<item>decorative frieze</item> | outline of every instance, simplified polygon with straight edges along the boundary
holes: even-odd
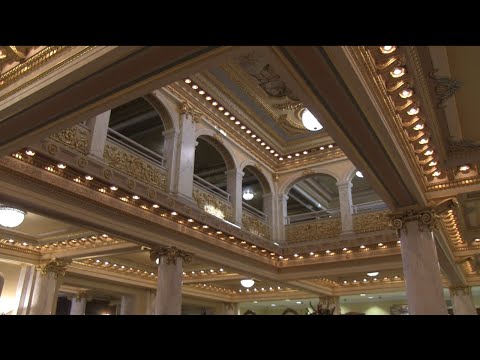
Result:
[[[166,191],[166,175],[164,170],[159,167],[150,164],[140,157],[131,154],[117,146],[107,143],[105,147],[104,154],[103,156],[108,165],[121,171],[135,178],[135,179],[143,181]]]
[[[71,128],[65,129],[49,137],[69,147],[74,149],[83,154],[88,154],[88,146],[90,138],[90,130],[78,125]]]
[[[268,225],[263,221],[247,213],[243,213],[242,216],[242,223],[245,229],[247,230],[254,235],[268,239],[270,239],[270,229]]]
[[[286,225],[286,231],[287,241],[290,243],[298,242],[307,241],[319,240],[323,238],[330,238],[339,236],[341,231],[341,222],[340,218],[333,218],[331,219],[325,219],[302,223],[289,225]]]
[[[388,214],[391,212],[385,211],[381,212],[377,212],[360,214],[355,214],[353,217],[353,226],[354,232],[359,233],[370,232],[384,230],[389,228],[389,221]]]
[[[210,214],[223,219],[230,221],[232,221],[233,217],[233,212],[231,204],[219,198],[212,194],[202,190],[194,185],[193,194],[193,198],[197,204],[200,209]]]

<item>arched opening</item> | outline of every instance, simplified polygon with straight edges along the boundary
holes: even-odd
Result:
[[[141,97],[115,108],[111,110],[108,135],[109,139],[126,147],[130,150],[148,157],[152,160],[163,164],[165,156],[164,151],[164,135],[165,125],[156,109],[145,99]]]
[[[246,165],[243,170],[244,174],[242,181],[242,197],[243,210],[251,213],[264,219],[266,209],[264,195],[269,194],[271,191],[267,180],[263,174],[254,166]]]
[[[227,191],[227,176],[226,171],[231,170],[235,168],[234,160],[226,148],[215,139],[209,136],[203,135],[197,138],[198,145],[197,145],[195,150],[194,171],[194,183],[210,192],[222,197],[229,201],[231,195]]]
[[[339,193],[337,185],[337,180],[332,176],[325,174],[314,174],[309,176],[301,178],[292,185],[288,193],[287,208],[288,223],[298,222],[324,218],[329,218],[339,216]]]
[[[352,195],[353,213],[357,213],[374,211],[378,211],[387,209],[385,202],[378,196],[369,183],[365,178],[355,175],[352,180]]]

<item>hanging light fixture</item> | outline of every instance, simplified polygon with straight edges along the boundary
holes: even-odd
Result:
[[[4,227],[7,227],[11,228],[19,226],[24,220],[25,216],[26,213],[24,211],[14,208],[0,205],[0,225]]]
[[[243,199],[247,201],[249,201],[253,199],[254,195],[254,193],[249,189],[248,189],[243,192]]]
[[[306,128],[311,131],[318,131],[322,129],[323,127],[313,114],[307,109],[304,109],[301,114],[301,118],[302,122],[305,127]]]
[[[357,173],[355,173],[357,177],[363,178],[363,176],[362,172],[358,171],[355,172]]]
[[[244,279],[240,281],[242,286],[246,288],[248,288],[252,287],[255,283],[256,282],[252,279]]]

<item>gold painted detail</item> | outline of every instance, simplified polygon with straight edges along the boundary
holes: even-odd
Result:
[[[15,81],[40,67],[41,66],[50,61],[71,47],[63,46],[49,46],[30,57],[26,58],[28,47],[25,51],[21,51],[15,46],[4,46],[0,48],[0,71],[4,64],[17,62],[20,63],[4,73],[0,77],[0,90],[6,87]]]
[[[242,223],[245,229],[251,233],[257,236],[262,237],[266,239],[270,239],[270,229],[268,225],[262,220],[258,218],[247,213],[242,213]]]
[[[471,287],[469,286],[457,286],[455,287],[450,287],[449,289],[451,293],[453,296],[458,295],[471,295]]]
[[[190,103],[186,101],[183,101],[179,106],[179,110],[180,114],[183,114],[190,115],[195,122],[199,121],[203,114],[202,112],[197,109]]]
[[[150,255],[151,260],[161,262],[161,258],[164,257],[166,258],[166,264],[176,264],[177,258],[181,258],[184,263],[189,263],[192,259],[192,255],[173,246],[169,247],[161,248],[157,250],[151,250]]]
[[[78,125],[74,126],[74,127],[63,130],[58,133],[52,135],[49,137],[76,150],[84,154],[88,154],[88,147],[90,136],[90,130]]]
[[[389,211],[384,211],[380,212],[376,212],[361,214],[357,214],[353,215],[353,228],[356,233],[360,233],[378,231],[390,228],[389,227],[389,219],[388,217]]]
[[[339,236],[341,231],[341,222],[340,218],[333,218],[331,219],[323,219],[310,222],[306,222],[297,224],[286,225],[286,232],[287,242],[292,243],[306,241],[310,241]]]
[[[131,154],[117,146],[107,143],[105,147],[104,154],[103,156],[108,165],[126,173],[134,178],[148,183],[165,191],[166,189],[166,175],[164,170],[151,164],[137,156]]]
[[[36,266],[37,271],[38,271],[44,276],[46,276],[49,272],[53,272],[55,274],[55,278],[58,278],[58,276],[64,276],[66,271],[67,266],[72,262],[69,260],[59,259],[53,258],[51,261],[46,264],[42,265]]]
[[[193,194],[193,198],[197,204],[200,209],[217,217],[230,221],[232,221],[233,217],[232,205],[224,200],[214,195],[199,188],[194,185]]]

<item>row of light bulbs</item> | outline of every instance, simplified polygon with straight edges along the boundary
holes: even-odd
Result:
[[[383,277],[383,279],[373,278],[372,280],[368,280],[367,277],[360,281],[355,279],[351,281],[344,280],[342,284],[343,285],[351,285],[370,284],[377,283],[383,281],[399,281],[403,279],[399,276],[396,275],[392,277]]]
[[[414,90],[412,87],[402,88],[398,94],[400,98],[406,100],[405,104],[401,106],[401,109],[409,108],[406,112],[410,117],[411,115],[413,119],[403,126],[408,127],[414,124],[413,129],[418,132],[415,136],[409,138],[411,142],[416,142],[423,147],[415,152],[419,155],[422,154],[427,158],[424,160],[420,160],[422,165],[427,164],[431,169],[426,172],[426,174],[430,174],[435,178],[442,176],[442,172],[437,168],[438,162],[434,154],[435,153],[431,146],[429,145],[430,139],[427,132],[425,123],[421,121],[420,117],[418,115],[420,112],[420,107],[413,102],[410,98],[414,95]],[[403,66],[396,66],[389,72],[392,79],[399,79],[399,81],[395,87],[395,88],[400,87],[405,83],[400,79],[407,74],[407,69]],[[394,54],[397,49],[397,46],[381,46],[379,49],[380,53],[387,55]],[[457,167],[457,171],[461,173],[466,173],[470,170],[471,166],[467,164]]]
[[[287,159],[297,158],[303,155],[307,155],[311,152],[317,150],[317,148],[308,150],[306,150],[282,156],[272,148],[256,134],[245,125],[239,120],[235,116],[216,100],[212,96],[208,94],[200,87],[189,78],[184,79],[184,81],[187,84],[200,95],[204,97],[210,104],[214,108],[223,113],[224,116],[226,117],[236,125],[253,139],[261,146],[264,147],[267,152],[272,155],[280,161],[282,161],[286,158]],[[332,144],[328,144],[318,148],[322,151],[326,149],[331,149],[336,145]]]

